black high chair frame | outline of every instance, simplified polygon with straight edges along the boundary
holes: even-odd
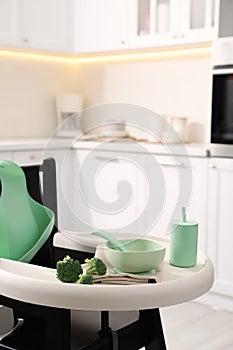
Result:
[[[71,314],[71,310],[32,304],[13,299],[0,295],[0,304],[13,309],[15,321],[16,323],[19,318],[24,320],[22,327],[18,327],[8,336],[3,339],[0,343],[0,349],[19,350],[71,350]],[[101,311],[101,328],[98,334],[99,338],[86,346],[72,349],[79,350],[119,350],[135,350],[143,347],[147,350],[166,350],[159,309],[153,309],[149,310],[140,310],[138,320],[114,332],[109,326],[109,311]],[[58,256],[53,247],[53,237],[58,229],[56,173],[56,164],[53,158],[44,159],[43,165],[35,165],[22,167],[26,176],[28,190],[32,198],[51,209],[55,215],[55,223],[49,238],[44,245],[34,257],[30,263],[42,266],[54,268],[56,263],[54,256]],[[83,254],[76,251],[67,251],[66,254],[70,254],[82,263]]]

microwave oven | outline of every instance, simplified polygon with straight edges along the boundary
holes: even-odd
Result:
[[[228,145],[233,145],[233,37],[219,39],[214,42],[212,48],[212,77],[213,81],[212,88],[212,99],[211,122],[211,144]]]

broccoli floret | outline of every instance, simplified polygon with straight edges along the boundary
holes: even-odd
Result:
[[[78,260],[75,260],[71,258],[67,255],[63,260],[58,261],[56,265],[57,271],[57,277],[60,281],[64,282],[73,283],[77,281],[79,277],[80,274],[82,274],[83,270]]]
[[[93,276],[91,275],[82,275],[82,273],[79,277],[78,283],[81,284],[88,284],[92,285],[93,283]]]
[[[98,258],[93,258],[89,259],[85,259],[86,264],[87,262],[88,267],[86,271],[86,274],[89,275],[103,275],[105,274],[107,269],[106,266],[102,260]]]

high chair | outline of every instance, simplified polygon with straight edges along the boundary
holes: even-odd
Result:
[[[165,350],[166,348],[159,311],[159,307],[172,305],[191,300],[203,294],[211,288],[213,281],[213,267],[211,262],[204,254],[200,253],[197,266],[190,269],[179,269],[171,266],[166,256],[156,284],[123,286],[115,285],[82,285],[62,283],[56,279],[53,239],[58,227],[57,216],[56,178],[55,160],[51,159],[46,159],[41,166],[22,167],[27,179],[27,187],[30,194],[35,200],[53,211],[55,219],[51,232],[44,244],[33,257],[29,263],[0,257],[0,304],[13,308],[16,324],[18,319],[19,325],[10,336],[3,338],[0,342],[0,349],[27,350],[69,350],[73,349],[92,350],[135,350],[143,347],[147,350]],[[91,311],[98,311],[101,316],[100,329],[95,339],[81,347],[73,342],[71,348],[71,336],[76,330],[72,323],[71,316],[74,310]],[[128,312],[138,310],[139,319],[118,329],[111,329],[109,321],[109,311]],[[79,253],[74,247],[72,251],[75,258],[79,258]],[[169,240],[158,238],[162,240],[169,250]],[[96,255],[104,259],[99,246]]]

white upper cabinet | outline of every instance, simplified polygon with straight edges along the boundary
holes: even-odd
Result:
[[[57,51],[66,52],[69,50],[70,20],[70,0],[0,0],[0,45],[7,46],[14,46],[24,48],[52,51]]]
[[[219,36],[233,36],[233,26],[231,16],[233,9],[233,1],[225,0],[76,0],[74,3],[74,29],[73,34],[74,52],[81,53],[116,51],[127,49],[154,48],[162,46],[172,46],[197,43],[210,42]]]
[[[162,47],[205,42],[210,42],[218,36],[233,36],[233,26],[231,16],[233,9],[233,1],[225,0],[39,0],[0,0],[0,46],[16,47],[40,50],[81,54],[114,52],[133,49]]]
[[[185,43],[212,41],[217,32],[216,21],[216,12],[217,5],[214,0],[131,0],[131,10],[132,16],[130,21],[129,30],[130,42],[132,46],[153,47],[163,45],[175,45]]]
[[[127,4],[128,0],[75,0],[74,19],[74,51],[80,53],[99,52],[119,50],[125,48],[127,44],[127,31],[126,27],[127,19]]]
[[[20,22],[19,18],[20,10],[20,1],[16,0],[0,0],[0,44],[9,45],[20,45]]]
[[[215,0],[171,0],[171,29],[172,37],[176,40],[182,40],[190,42],[198,42],[209,41],[213,40],[217,32],[216,17]]]
[[[22,13],[22,39],[25,47],[55,51],[66,51],[68,48],[69,20],[68,5],[69,1],[65,0],[23,0]]]
[[[130,16],[128,24],[129,40],[131,47],[156,46],[162,44],[170,43],[171,39],[170,26],[170,14],[171,10],[170,1],[168,0],[161,1],[157,0],[130,0]]]

